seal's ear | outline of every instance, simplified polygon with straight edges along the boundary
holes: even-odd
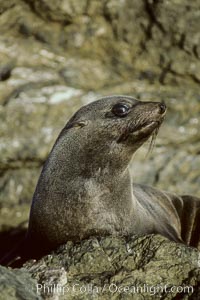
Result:
[[[75,121],[71,123],[67,126],[67,129],[74,128],[81,128],[87,126],[89,122],[86,120],[83,120],[79,121]]]

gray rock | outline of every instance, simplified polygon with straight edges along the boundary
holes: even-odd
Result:
[[[37,284],[36,280],[32,279],[30,275],[25,269],[15,270],[8,269],[4,267],[0,266],[0,289],[1,287],[0,299],[3,300],[7,299],[8,300],[24,300],[28,299],[33,300],[38,300],[42,299],[39,294],[35,293],[35,287]]]
[[[36,262],[28,262],[24,266],[38,282],[37,288],[45,299],[93,299],[96,297],[99,299],[161,299],[173,299],[176,297],[181,297],[181,299],[198,299],[200,291],[198,287],[200,283],[200,252],[193,248],[171,242],[165,238],[158,235],[150,235],[145,237],[133,237],[129,239],[110,237],[86,240],[76,244],[69,242],[65,245],[61,246],[58,250]]]
[[[49,0],[51,1],[43,0],[29,0],[27,1],[32,6],[37,13],[48,20],[63,22],[66,24],[71,23],[73,19],[77,16],[82,15],[86,12],[87,2],[88,1],[70,0],[59,0],[55,2],[56,1]]]

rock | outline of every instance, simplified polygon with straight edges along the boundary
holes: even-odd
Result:
[[[23,268],[11,270],[4,267],[0,267],[0,280],[1,292],[0,299],[50,299],[54,300],[75,299],[94,299],[95,296],[99,299],[137,299],[161,299],[175,299],[175,297],[183,299],[199,299],[200,293],[200,253],[197,249],[186,247],[185,245],[172,242],[162,236],[156,235],[148,235],[139,237],[135,236],[127,238],[111,237],[92,238],[76,243],[69,242],[50,254],[37,261],[31,260],[25,263]]]
[[[0,81],[4,81],[8,79],[11,75],[12,69],[13,69],[13,65],[11,64],[6,64],[1,66],[0,64]]]
[[[158,299],[162,296],[165,299],[173,299],[176,297],[181,297],[181,299],[198,299],[200,292],[198,288],[200,283],[200,262],[199,258],[200,253],[196,249],[172,242],[158,235],[150,235],[142,237],[133,237],[128,239],[115,237],[93,238],[74,244],[70,242],[62,246],[56,251],[36,262],[30,261],[23,266],[31,273],[33,278],[37,280],[37,287],[44,299],[94,299],[95,296],[99,299],[141,299]]]
[[[25,269],[15,270],[11,270],[4,267],[0,266],[0,285],[1,287],[0,300],[6,300],[4,299],[12,300],[27,299],[34,300],[38,300],[42,299],[40,295],[35,292],[35,288],[37,284],[36,280],[32,279],[30,275]]]
[[[32,6],[37,13],[48,20],[56,21],[60,22],[64,22],[64,24],[67,24],[72,22],[74,18],[78,15],[82,15],[86,12],[87,2],[88,1],[70,0],[58,0],[57,2],[50,0],[51,1],[43,0],[29,0],[27,1]]]
[[[75,59],[71,59],[64,63],[60,71],[61,76],[63,77],[67,85],[71,86],[75,86],[82,89],[90,91],[91,90],[100,90],[110,82],[111,85],[115,84],[120,78],[107,69],[103,64],[98,61],[76,58]]]

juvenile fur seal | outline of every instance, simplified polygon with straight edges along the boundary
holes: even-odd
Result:
[[[55,248],[69,240],[77,241],[93,236],[101,236],[105,235],[124,236],[136,234],[143,234],[158,233],[176,242],[181,242],[200,248],[200,199],[190,196],[178,196],[174,194],[158,190],[152,187],[133,183],[129,171],[128,166],[135,151],[149,138],[157,133],[166,113],[166,107],[164,103],[154,102],[142,102],[128,96],[111,96],[102,98],[83,107],[71,118],[59,135],[43,168],[34,194],[30,213],[29,226],[23,253],[24,256],[36,257]]]

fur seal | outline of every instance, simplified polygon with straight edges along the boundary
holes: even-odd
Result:
[[[157,134],[159,128],[164,119],[166,111],[166,104],[157,102],[142,102],[128,96],[107,96],[80,108],[65,126],[58,137],[46,161],[42,171],[34,194],[30,213],[28,233],[26,239],[26,245],[29,245],[29,256],[36,257],[53,249],[69,240],[77,241],[93,236],[101,236],[105,235],[124,236],[136,234],[143,234],[158,233],[172,240],[196,247],[200,247],[200,199],[192,196],[180,196],[143,185],[133,183],[128,167],[134,153],[146,140]]]

